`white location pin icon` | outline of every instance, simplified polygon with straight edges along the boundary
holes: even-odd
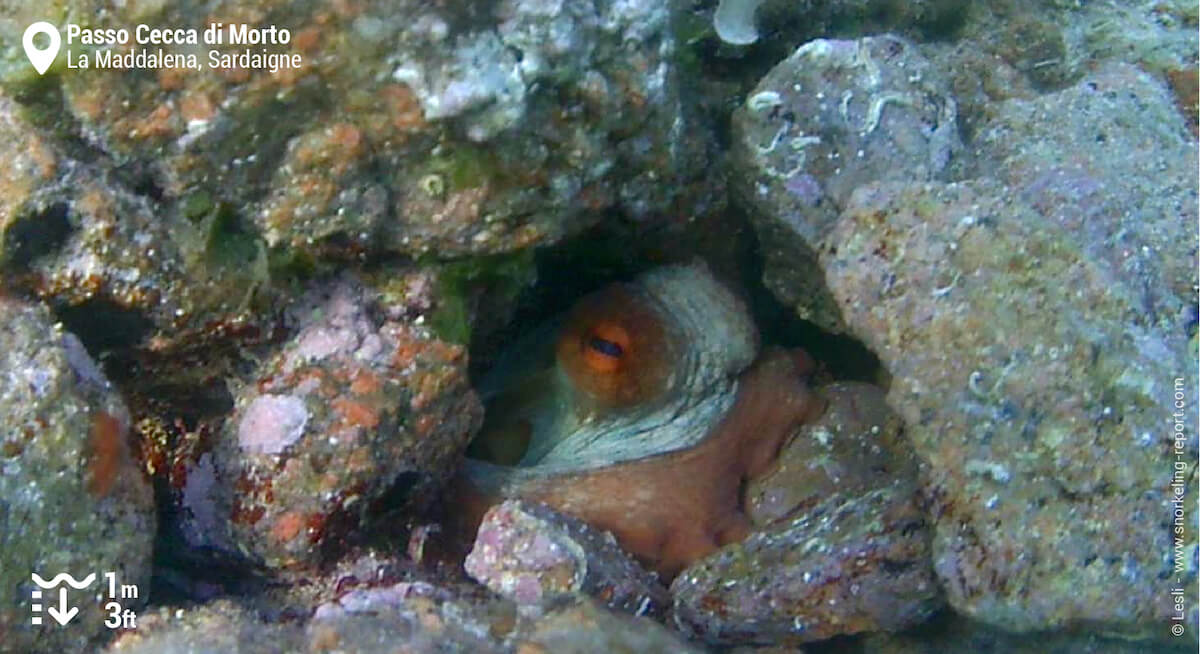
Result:
[[[53,24],[45,21],[39,21],[30,25],[25,31],[22,39],[22,43],[25,53],[39,75],[44,74],[54,61],[61,45],[61,38],[59,32]],[[43,49],[38,49],[34,44],[34,37],[39,34],[45,34],[49,40],[49,46]]]

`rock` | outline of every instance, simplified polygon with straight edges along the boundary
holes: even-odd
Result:
[[[140,628],[125,633],[106,651],[114,653],[181,653],[201,651],[278,652],[348,652],[377,653],[395,652],[399,646],[416,653],[451,652],[497,653],[509,651],[500,644],[516,623],[510,609],[506,618],[487,603],[466,601],[452,596],[446,591],[428,584],[404,582],[390,586],[351,591],[341,598],[318,606],[312,615],[298,620],[271,620],[225,598],[196,607],[179,608],[165,607],[142,617]]]
[[[1044,92],[1058,91],[1078,83],[1082,77],[1117,60],[1133,64],[1153,76],[1165,76],[1169,81],[1182,72],[1194,69],[1196,36],[1191,26],[1197,22],[1197,9],[1191,3],[1173,1],[1150,5],[1042,2],[998,3],[975,3],[957,38],[920,43],[921,51],[950,79],[958,104],[960,125],[965,140],[971,141],[980,126],[990,120],[1004,101],[1015,98],[1034,99],[1039,89]],[[988,165],[979,165],[977,174],[991,174]]]
[[[151,487],[133,460],[128,444],[129,420],[127,408],[75,336],[53,322],[44,308],[0,297],[0,453],[0,586],[7,590],[0,601],[0,650],[18,652],[85,651],[111,633],[106,626],[109,576],[119,585],[137,585],[137,599],[121,600],[122,606],[137,611],[149,592],[150,570],[156,518]],[[49,589],[38,587],[32,575],[53,583],[63,573],[86,585],[77,589],[61,580]],[[57,623],[51,608],[67,612],[65,627]],[[79,610],[74,616],[58,606],[63,601]],[[46,612],[32,611],[32,605],[42,605]]]
[[[797,126],[814,115],[837,127],[843,87],[853,116],[858,85],[895,76],[897,84],[930,84],[924,98],[934,106],[953,107],[954,100],[914,54],[892,68],[865,63],[883,41],[810,42],[768,75],[735,116],[741,188],[768,246],[767,285],[803,317],[832,330],[848,330],[876,353],[893,380],[886,400],[902,417],[916,453],[928,470],[924,481],[933,500],[935,566],[955,609],[1009,630],[1042,630],[1086,624],[1134,637],[1159,632],[1170,611],[1167,589],[1195,578],[1195,535],[1182,538],[1183,566],[1176,572],[1171,565],[1173,493],[1195,474],[1187,462],[1197,450],[1194,426],[1184,420],[1177,440],[1162,425],[1172,415],[1175,387],[1196,388],[1194,370],[1163,371],[1162,361],[1182,361],[1195,349],[1195,243],[1179,226],[1195,222],[1195,147],[1163,83],[1129,65],[1108,63],[1064,90],[1035,97],[1027,87],[1004,93],[971,91],[973,141],[969,157],[951,157],[946,168],[933,164],[958,151],[950,122],[943,139],[932,138],[930,114],[877,99],[880,120],[865,145],[813,157],[810,148],[838,143],[828,135],[847,132],[788,125],[788,108]],[[818,55],[840,66],[795,70]],[[1193,632],[1198,619],[1191,603],[1184,611]],[[1182,458],[1178,477],[1162,456]],[[958,184],[944,181],[968,173],[981,176]],[[754,146],[787,145],[798,136],[797,150]],[[869,146],[872,138],[888,148],[880,154]],[[1058,84],[1061,78],[1033,80],[1035,85]],[[986,105],[981,97],[1008,98]]]
[[[834,494],[850,497],[888,485],[896,480],[916,480],[917,460],[904,438],[900,419],[886,404],[884,391],[873,385],[856,382],[834,382],[819,388],[819,395],[828,405],[814,422],[801,426],[780,452],[777,466],[768,474],[749,483],[746,490],[747,513],[756,525],[762,527],[801,515]]]
[[[853,190],[867,181],[944,179],[951,173],[953,160],[962,150],[956,128],[956,103],[942,74],[924,59],[913,44],[896,36],[887,35],[853,40],[816,40],[805,44],[771,70],[757,85],[734,115],[734,191],[752,211],[766,260],[764,284],[802,317],[834,331],[844,330],[822,285],[811,247],[825,236]]]
[[[1103,241],[1063,226],[1056,215],[1089,206],[1071,199],[1064,186],[1030,195],[987,179],[959,184],[876,184],[859,189],[821,253],[828,281],[848,324],[879,356],[894,377],[887,400],[905,418],[911,443],[928,467],[936,569],[952,606],[970,616],[1014,631],[1088,624],[1132,636],[1159,633],[1170,615],[1168,587],[1195,578],[1193,563],[1172,575],[1171,485],[1174,472],[1165,456],[1195,457],[1196,445],[1190,427],[1177,442],[1163,426],[1172,411],[1174,377],[1187,388],[1196,385],[1192,370],[1163,370],[1164,362],[1188,357],[1188,327],[1183,298],[1151,285],[1175,259],[1196,261],[1184,234],[1153,241],[1155,250],[1123,257]],[[1158,218],[1102,209],[1089,216],[1088,232],[1133,239],[1173,234],[1174,215]],[[1121,168],[1125,183],[1113,176],[1091,189],[1098,207],[1138,182],[1140,168]],[[1173,161],[1153,174],[1167,181],[1189,169],[1183,140]],[[1113,256],[1144,267],[1113,267]],[[1159,202],[1132,194],[1130,205]],[[1137,96],[1146,88],[1122,91]]]
[[[777,469],[747,485],[748,512],[758,528],[744,542],[731,545],[685,570],[672,585],[675,621],[684,632],[715,644],[797,644],[867,631],[897,631],[921,622],[942,604],[930,557],[930,529],[917,498],[916,462],[902,436],[900,420],[885,405],[882,391],[868,384],[839,382],[818,390],[830,403],[818,420],[800,427],[781,453]]]
[[[497,614],[492,603],[460,599],[445,590],[429,584],[403,582],[392,586],[352,591],[336,601],[319,606],[306,627],[309,652],[335,650],[361,652],[391,652],[401,643],[415,652],[506,652],[501,643],[516,623],[511,612]]]
[[[0,209],[0,269],[9,288],[53,302],[60,318],[89,342],[106,348],[137,345],[156,337],[162,342],[182,340],[215,330],[214,325],[245,318],[256,290],[268,279],[265,253],[254,239],[245,238],[235,220],[211,208],[186,215],[163,210],[158,201],[133,186],[129,171],[55,138],[55,133],[30,121],[27,110],[0,93],[0,149],[14,161],[0,180],[0,190],[5,198]]]
[[[113,643],[111,650],[143,652],[205,650],[205,643],[222,650],[320,652],[339,651],[390,652],[405,644],[419,651],[501,652],[519,622],[516,607],[457,575],[423,569],[390,546],[362,548],[351,547],[331,566],[288,579],[291,583],[281,583],[279,578],[246,581],[234,592],[221,597],[156,606],[139,617],[138,629],[125,633]],[[200,573],[199,578],[210,579],[212,574]],[[161,578],[162,568],[157,569],[155,578]]]
[[[1195,243],[1180,237],[1179,224],[1196,215],[1196,188],[1192,165],[1196,160],[1195,142],[1163,82],[1130,65],[1114,64],[1103,67],[1068,89],[1033,100],[1014,99],[994,106],[993,118],[979,129],[974,146],[980,169],[990,170],[1055,230],[1076,233],[1080,249],[1102,271],[1115,278],[1133,276],[1124,282],[1145,315],[1134,322],[1140,327],[1163,329],[1170,341],[1180,339],[1179,327],[1188,324],[1193,291]]]
[[[844,651],[853,654],[955,654],[966,651],[978,652],[989,651],[1010,654],[1041,654],[1047,652],[1060,652],[1067,654],[1140,654],[1147,651],[1146,643],[1084,631],[1068,632],[1044,632],[1032,637],[1028,634],[1007,632],[950,612],[946,612],[919,629],[896,634],[882,633],[865,636]],[[1178,646],[1160,645],[1152,651],[1182,654],[1189,649],[1183,644],[1186,639],[1178,638]]]
[[[274,621],[229,600],[217,600],[198,607],[179,608],[165,607],[143,616],[139,629],[126,632],[106,651],[116,653],[186,652],[235,649],[245,652],[361,652],[365,654],[401,651],[428,654],[439,652],[490,653],[701,652],[655,621],[611,612],[593,602],[579,598],[561,598],[549,612],[540,616],[519,616],[510,602],[455,592],[449,588],[422,582],[402,582],[353,590],[316,607],[310,616]]]
[[[192,546],[239,550],[270,568],[307,568],[324,561],[332,544],[362,524],[374,502],[388,492],[412,500],[426,498],[445,481],[482,416],[478,400],[467,384],[463,349],[434,339],[420,327],[379,316],[368,289],[348,277],[314,288],[291,312],[297,322],[293,336],[252,375],[252,382],[243,387],[212,451],[195,460],[183,489],[182,504],[187,518],[181,528]]]
[[[91,27],[129,30],[139,24],[199,30],[217,24],[286,30],[288,43],[249,49],[257,54],[298,56],[301,67],[272,70],[248,65],[210,65],[208,49],[166,45],[163,53],[198,56],[196,66],[167,67],[135,80],[121,67],[66,71],[61,66],[36,77],[18,47],[0,53],[0,146],[16,163],[0,181],[8,211],[0,221],[0,267],[14,268],[13,287],[76,310],[62,319],[76,332],[100,331],[117,346],[141,345],[161,356],[194,352],[198,341],[254,340],[269,329],[269,310],[286,291],[273,284],[298,269],[383,255],[444,260],[522,251],[573,236],[616,210],[641,222],[700,213],[700,208],[723,203],[720,186],[707,182],[713,136],[681,102],[669,5],[646,0],[577,8],[514,0],[486,12],[463,2],[431,8],[415,0],[396,0],[374,7],[326,0],[301,7],[277,0],[256,0],[216,16],[208,9],[152,3],[113,7],[85,0],[60,11],[98,17]],[[43,18],[14,7],[0,21],[0,34],[19,44],[24,26]],[[226,57],[246,49],[227,43],[212,50]]]
[[[540,607],[560,596],[580,593],[592,596],[609,607],[637,615],[660,616],[670,602],[667,592],[657,578],[646,571],[621,549],[611,533],[598,531],[579,520],[538,504],[511,500],[492,507],[484,517],[474,547],[465,560],[465,569],[469,575],[495,592],[523,606]]]
[[[1196,22],[1197,10],[1189,3],[1172,0],[1153,6],[1127,5],[1101,5],[1049,2],[1045,3],[974,3],[972,19],[964,25],[960,42],[955,44],[959,57],[972,58],[971,51],[999,59],[1026,79],[1017,85],[1031,84],[1045,91],[1056,91],[1078,82],[1080,78],[1114,59],[1137,65],[1147,72],[1157,75],[1169,69],[1192,64],[1195,58],[1195,36],[1190,26]],[[952,65],[946,68],[949,75],[963,77],[971,73]]]
[[[433,7],[414,0],[359,6],[326,0],[301,6],[275,0],[255,0],[216,15],[206,8],[156,3],[113,7],[88,1],[72,4],[72,11],[98,17],[91,27],[120,29],[143,24],[201,31],[219,18],[227,39],[213,50],[224,56],[239,54],[246,46],[230,43],[228,29],[235,25],[288,30],[286,44],[267,43],[251,51],[302,59],[299,67],[212,66],[207,49],[164,46],[163,52],[196,55],[198,62],[133,79],[120,68],[54,72],[34,80],[25,61],[0,60],[0,83],[41,111],[48,126],[82,138],[103,157],[139,173],[165,216],[178,216],[194,206],[221,207],[234,213],[251,237],[260,237],[282,253],[307,258],[381,251],[446,256],[503,252],[554,241],[596,222],[609,207],[643,219],[674,208],[705,169],[710,136],[682,107],[674,65],[675,40],[670,23],[671,4],[642,0],[595,6],[507,0],[486,11],[461,0]],[[19,43],[26,21],[6,20],[0,30],[9,43]]]
[[[1182,567],[1172,564],[1174,497],[1194,475],[1195,426],[1175,415],[1175,387],[1196,388],[1195,370],[1163,366],[1194,353],[1195,244],[1181,227],[1195,221],[1195,144],[1181,126],[1163,85],[1130,67],[1115,64],[1098,71],[1071,88],[1030,101],[1015,99],[997,108],[995,120],[981,129],[977,157],[990,162],[1003,183],[986,179],[951,185],[874,184],[859,189],[821,251],[826,278],[848,324],[877,353],[894,378],[887,400],[904,416],[916,452],[928,465],[936,532],[934,548],[937,572],[955,609],[1008,630],[1033,630],[1087,624],[1125,635],[1166,637],[1163,626],[1173,612],[1168,590],[1195,578],[1195,536],[1181,531]],[[1186,605],[1186,622],[1195,634],[1196,605]]]
[[[522,631],[516,642],[516,651],[522,654],[585,654],[598,653],[631,654],[643,652],[667,652],[687,654],[704,651],[683,639],[676,633],[645,617],[635,617],[607,610],[592,601],[584,600],[562,606],[533,623],[528,629]]]
[[[855,497],[836,495],[778,528],[755,532],[743,542],[726,548],[682,572],[672,585],[675,622],[684,632],[715,644],[796,644],[867,631],[897,631],[922,622],[942,603],[930,563],[929,536],[924,515],[915,503],[912,483],[902,483]]]
[[[142,615],[137,629],[122,633],[105,652],[126,654],[187,654],[203,651],[236,651],[254,654],[283,651],[304,651],[305,640],[301,629],[294,625],[267,623],[231,600],[224,599],[189,608],[161,607]]]

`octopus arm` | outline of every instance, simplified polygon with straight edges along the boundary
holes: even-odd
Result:
[[[735,405],[706,438],[693,448],[575,474],[532,481],[514,493],[525,499],[539,501],[612,532],[624,547],[668,581],[686,566],[723,545],[741,540],[749,533],[750,523],[743,510],[742,490],[747,480],[769,471],[782,445],[801,423],[819,413],[822,402],[808,389],[804,379],[812,364],[804,356],[779,350],[770,352],[743,376]]]

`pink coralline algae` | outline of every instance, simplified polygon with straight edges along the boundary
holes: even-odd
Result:
[[[256,398],[247,409],[238,427],[238,443],[243,450],[257,454],[277,454],[296,441],[303,435],[309,416],[303,400],[293,396],[268,394]]]

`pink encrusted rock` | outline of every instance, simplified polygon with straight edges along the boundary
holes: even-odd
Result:
[[[481,407],[467,380],[465,349],[439,340],[418,325],[388,318],[374,291],[353,278],[342,278],[319,284],[286,311],[294,335],[273,354],[266,356],[235,397],[234,408],[212,448],[211,455],[191,466],[211,490],[211,497],[196,497],[193,484],[185,483],[183,505],[190,510],[180,528],[193,545],[236,550],[271,569],[312,570],[337,552],[337,544],[351,532],[362,528],[380,497],[403,497],[414,506],[430,498],[448,476],[481,418]],[[217,524],[200,526],[197,521],[214,517]]]
[[[468,574],[489,588],[521,605],[536,606],[558,596],[582,593],[602,599],[609,607],[640,615],[661,613],[668,603],[666,591],[654,575],[641,568],[618,545],[610,533],[601,532],[574,518],[557,512],[543,505],[512,500],[495,506],[484,516],[475,544],[464,565]]]
[[[277,454],[296,441],[303,435],[309,416],[303,400],[293,396],[268,394],[256,398],[247,409],[238,427],[238,442],[242,449],[250,453],[263,454]]]

